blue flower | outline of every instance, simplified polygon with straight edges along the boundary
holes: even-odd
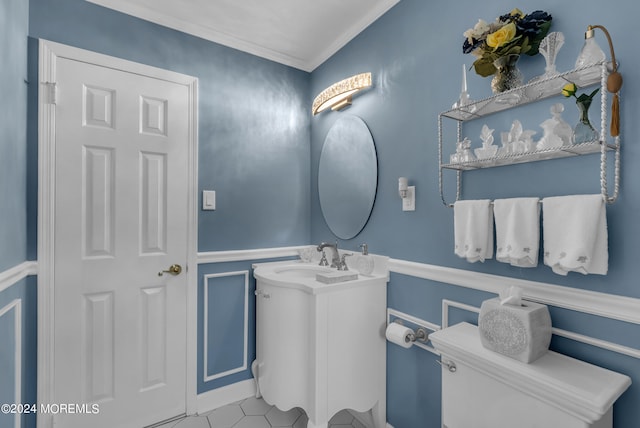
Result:
[[[468,39],[465,39],[463,43],[463,54],[467,54],[471,52],[479,46],[482,42],[482,40],[480,40],[472,39],[472,43],[469,43]]]
[[[531,13],[516,21],[516,25],[519,33],[524,37],[528,38],[532,46],[531,51],[527,53],[530,55],[535,55],[538,51],[539,44],[542,38],[541,35],[544,37],[547,33],[551,24],[552,16],[546,12],[539,10]]]

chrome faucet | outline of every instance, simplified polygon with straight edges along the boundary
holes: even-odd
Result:
[[[340,265],[340,258],[338,250],[338,245],[337,240],[335,244],[331,244],[324,242],[318,245],[317,250],[319,252],[323,252],[324,255],[324,249],[328,247],[332,249],[333,253],[330,267],[334,268],[338,268]],[[326,261],[326,259],[322,258]]]

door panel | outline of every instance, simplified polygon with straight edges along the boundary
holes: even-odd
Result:
[[[173,264],[186,265],[188,255],[187,242],[188,184],[189,90],[185,85],[60,57],[57,62],[55,227],[54,240],[54,401],[58,403],[99,404],[99,414],[59,414],[55,422],[62,428],[88,427],[141,427],[185,412],[186,382],[186,274],[158,274]]]

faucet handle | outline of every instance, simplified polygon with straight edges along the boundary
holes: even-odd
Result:
[[[346,263],[346,258],[347,256],[351,256],[354,254],[348,254],[346,253],[342,255],[342,256],[340,264],[338,266],[338,270],[346,271],[350,270],[348,268],[348,266]]]
[[[326,256],[326,254],[323,249],[322,251],[322,255],[321,259],[319,263],[320,266],[328,266],[328,262]]]

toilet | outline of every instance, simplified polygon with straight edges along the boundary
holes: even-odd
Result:
[[[527,364],[489,350],[482,346],[477,326],[466,323],[460,323],[431,334],[429,338],[441,357],[438,362],[442,365],[442,428],[611,428],[613,424],[612,405],[631,383],[631,379],[627,376],[550,351],[532,363]]]

